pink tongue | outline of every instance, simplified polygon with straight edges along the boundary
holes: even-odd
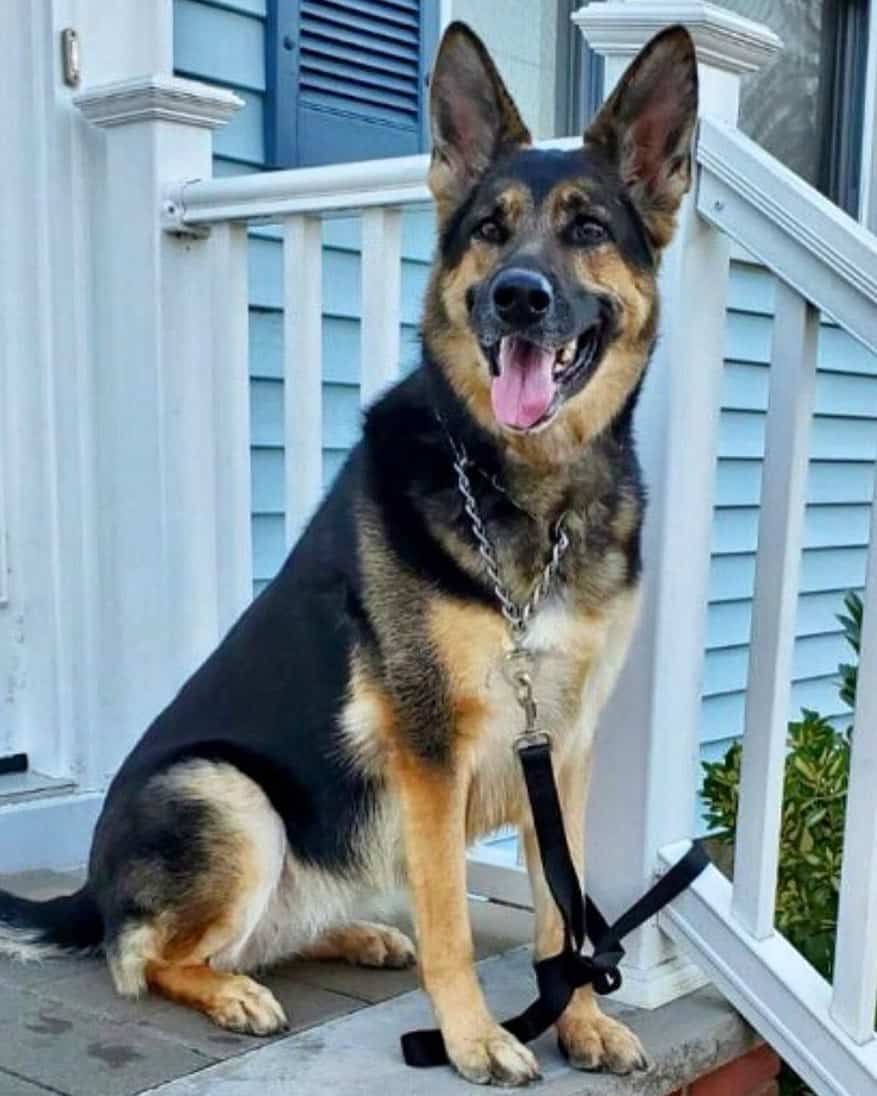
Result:
[[[527,429],[539,421],[547,413],[555,393],[555,384],[552,378],[555,353],[514,336],[506,336],[501,340],[498,359],[500,375],[493,380],[491,392],[493,411],[499,421],[504,425]]]

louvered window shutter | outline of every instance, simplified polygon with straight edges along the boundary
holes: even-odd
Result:
[[[426,77],[436,43],[438,24],[438,0],[269,0],[267,36],[269,94],[266,106],[266,147],[270,167],[312,166],[347,161],[414,154],[426,148]]]

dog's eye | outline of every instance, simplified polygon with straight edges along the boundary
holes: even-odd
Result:
[[[609,236],[607,228],[599,221],[592,217],[580,216],[575,219],[569,228],[569,235],[572,242],[581,245],[595,245],[606,241]]]
[[[503,243],[506,238],[506,234],[504,228],[493,216],[485,219],[476,226],[473,233],[474,238],[488,243],[499,244]]]

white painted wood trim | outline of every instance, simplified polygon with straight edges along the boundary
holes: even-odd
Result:
[[[874,686],[877,681],[877,488],[875,484],[875,496],[872,502],[870,535],[861,648],[859,662],[857,699],[852,740],[851,768],[846,810],[842,873],[835,959],[834,991],[832,1013],[847,1033],[859,1044],[874,1040],[875,1012],[877,1005],[877,793],[877,697]]]
[[[4,447],[0,439],[0,608],[8,607],[9,602],[8,517],[6,502]],[[0,406],[5,405],[4,361],[0,356]]]
[[[760,508],[739,801],[735,860],[734,913],[757,939],[764,939],[774,931],[775,897],[791,683],[805,509],[810,430],[816,381],[819,322],[818,312],[795,291],[780,281],[777,285]]]
[[[398,379],[400,358],[401,282],[401,214],[399,210],[379,207],[366,210],[361,218],[361,309],[360,332],[360,401],[363,406],[369,406],[382,391]]]
[[[679,0],[657,3],[652,0],[609,0],[601,3],[592,3],[574,12],[572,19],[592,48],[606,57],[631,57],[662,29],[674,24],[684,24],[694,39],[699,61],[724,71],[741,74],[757,70],[769,61],[782,46],[781,39],[767,27],[714,4],[696,0]]]
[[[323,493],[322,476],[322,224],[319,218],[299,215],[287,218],[284,223],[283,267],[284,271],[284,373],[285,523],[287,547],[293,546],[316,508]]]
[[[612,994],[612,1001],[635,1008],[651,1010],[659,1008],[708,984],[709,979],[684,951],[675,952],[646,971],[625,959],[621,961],[622,986]]]
[[[252,598],[253,572],[251,525],[251,474],[249,392],[248,244],[246,227],[226,223],[217,227],[207,245],[211,250],[212,300],[212,384],[214,407],[215,483],[217,598],[217,619],[220,635],[230,627]]]
[[[103,801],[103,795],[97,792],[55,796],[19,801],[0,807],[0,874],[30,870],[64,870],[80,867],[87,862],[93,832]]]
[[[53,10],[56,29],[71,24],[77,29],[82,47],[82,78],[88,87],[100,82],[118,81],[148,73],[171,73],[173,69],[173,29],[174,17],[172,0],[156,0],[147,4],[140,0],[113,0],[112,5],[78,2],[61,6],[53,0],[35,0],[33,7],[37,3]],[[46,38],[43,47],[48,59],[55,65],[56,42]]]
[[[482,847],[474,847],[467,856],[467,888],[469,893],[482,896],[531,910],[533,903],[528,873],[525,868],[493,861]]]
[[[86,118],[95,125],[103,128],[143,121],[169,121],[213,129],[224,124],[245,105],[243,100],[229,91],[195,81],[158,73],[89,88],[73,96],[74,103]]]
[[[430,195],[426,185],[427,155],[418,155],[354,163],[348,163],[192,181],[168,190],[169,198],[178,205],[178,222],[166,225],[170,229],[202,226],[226,220],[238,220],[250,223],[274,223],[286,216],[303,213],[342,214],[378,206],[395,206],[430,202]]]
[[[730,243],[730,261],[763,267],[763,264],[740,244],[733,239]]]
[[[833,318],[868,347],[877,353],[877,238],[737,130],[711,118],[702,118],[696,150],[700,170],[697,191],[697,210],[709,222],[740,243],[784,281]]]
[[[725,996],[820,1096],[863,1096],[874,1092],[877,1085],[877,1039],[861,1047],[846,1035],[830,1015],[830,986],[818,973],[779,933],[757,942],[731,913],[731,884],[711,866],[659,916],[662,928],[695,959]],[[660,850],[660,862],[666,870],[691,848],[686,840]]]

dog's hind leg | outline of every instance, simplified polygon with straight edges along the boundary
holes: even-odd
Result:
[[[269,990],[236,971],[238,961],[264,915],[282,873],[286,847],[284,825],[259,786],[230,764],[188,760],[151,779],[120,811],[96,841],[95,865],[109,929],[106,953],[118,992],[134,996],[145,988],[204,1012],[219,1025],[238,1032],[267,1035],[286,1028],[286,1016]]]
[[[288,1028],[287,1018],[282,1007],[268,989],[249,976],[225,970],[216,970],[209,964],[218,957],[241,948],[247,912],[236,904],[229,907],[224,915],[208,926],[194,947],[187,939],[168,940],[157,958],[146,962],[144,970],[145,981],[149,989],[171,1000],[203,1012],[221,1027],[237,1032],[255,1035],[270,1035]],[[190,927],[197,934],[197,924]]]
[[[331,929],[298,954],[300,958],[318,960],[343,960],[352,964],[366,967],[399,969],[411,966],[417,961],[414,946],[409,937],[394,927],[365,921],[356,921],[342,927]]]
[[[237,1032],[256,1035],[270,1035],[288,1029],[288,1023],[282,1007],[268,988],[247,976],[215,971],[206,964],[192,965],[172,965],[146,964],[146,979],[150,988],[169,999],[202,1011],[221,1027]]]

